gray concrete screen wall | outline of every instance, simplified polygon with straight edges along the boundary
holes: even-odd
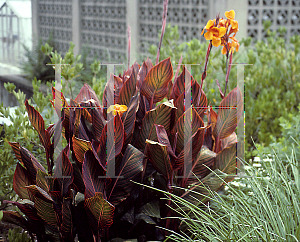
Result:
[[[120,63],[127,59],[127,26],[131,26],[131,62],[136,59],[137,55],[146,53],[150,44],[158,44],[158,34],[161,29],[163,4],[163,0],[44,0],[32,0],[33,28],[33,35],[41,37],[46,41],[52,32],[59,51],[64,54],[68,49],[70,40],[75,43],[75,53],[78,53],[82,46],[86,45],[90,46],[89,59],[96,58],[102,62],[112,61]],[[181,41],[188,41],[194,38],[202,38],[200,34],[208,19],[213,19],[219,12],[223,17],[225,11],[234,9],[236,13],[236,19],[239,23],[238,39],[249,36],[259,39],[264,38],[263,24],[264,20],[270,19],[273,24],[272,29],[277,29],[281,26],[286,26],[289,36],[300,33],[300,0],[169,0],[167,23],[179,26]]]

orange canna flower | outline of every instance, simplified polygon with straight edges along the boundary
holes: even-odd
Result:
[[[226,32],[226,28],[224,27],[216,27],[215,24],[215,20],[209,20],[207,23],[207,24],[203,30],[202,29],[201,35],[203,34],[205,29],[208,31],[204,34],[204,37],[208,40],[212,40],[212,45],[216,47],[218,47],[221,43],[221,37],[223,37],[224,36]]]
[[[233,42],[228,42],[227,45],[224,45],[221,52],[222,52],[222,54],[226,55],[228,50],[229,54],[234,53],[234,51],[238,52],[239,48],[240,45],[235,37],[229,37],[232,41]]]
[[[127,111],[127,106],[125,105],[114,104],[116,105],[112,105],[108,108],[107,113],[109,113],[113,111],[113,115],[116,115],[118,111],[119,115],[121,115],[125,112]]]
[[[238,21],[234,20],[235,16],[235,10],[225,11],[225,15],[227,19],[221,18],[218,15],[217,18],[213,20],[209,20],[204,28],[201,33],[202,36],[204,32],[206,29],[206,33],[204,35],[205,39],[210,40],[213,46],[217,47],[221,44],[223,46],[222,50],[222,54],[234,53],[234,51],[238,51],[239,47],[239,44],[235,36],[238,31]],[[228,41],[231,40],[231,42]]]

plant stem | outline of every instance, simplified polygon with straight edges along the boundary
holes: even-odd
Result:
[[[229,61],[229,65],[227,71],[225,85],[224,97],[226,97],[226,93],[227,87],[229,76],[231,70],[232,58],[232,52],[230,55]]]
[[[210,41],[210,43],[208,47],[206,57],[204,70],[202,74],[201,81],[201,90],[202,90],[204,79],[205,79],[207,74],[206,71],[207,71],[207,67],[208,61],[212,46],[212,41]]]
[[[160,40],[157,53],[156,66],[159,62],[160,51],[161,47],[163,38],[165,30],[167,15],[168,4],[168,0],[165,0],[164,3],[164,7],[162,21],[162,27]]]

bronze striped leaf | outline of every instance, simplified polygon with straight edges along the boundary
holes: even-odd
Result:
[[[147,99],[149,103],[156,103],[161,101],[167,95],[168,91],[168,83],[172,80],[173,74],[173,68],[169,57],[159,63],[150,70],[147,75],[144,82],[143,83],[141,88],[141,92]]]

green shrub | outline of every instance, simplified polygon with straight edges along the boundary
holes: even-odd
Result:
[[[8,236],[7,234],[8,238],[8,241],[11,242],[31,242],[34,240],[31,240],[27,233],[24,232],[23,233],[21,228],[14,228],[13,230],[9,229]]]
[[[285,163],[287,159],[286,154],[290,154],[293,150],[297,157],[300,157],[300,105],[299,107],[299,111],[297,115],[292,114],[288,114],[288,117],[280,117],[279,119],[281,128],[280,132],[281,136],[279,138],[271,137],[272,141],[268,146],[264,146],[260,144],[256,144],[257,150],[254,151],[254,155],[266,155],[274,157],[274,151],[276,151],[276,155],[281,161]]]
[[[300,36],[292,36],[289,43],[282,37],[284,30],[276,32],[268,31],[268,36],[266,40],[257,42],[253,51],[248,51],[249,60],[253,62],[253,66],[246,69],[245,78],[245,98],[246,120],[246,130],[248,143],[251,144],[250,135],[252,136],[255,143],[259,143],[266,146],[272,141],[272,137],[280,138],[281,134],[280,123],[280,118],[283,117],[291,121],[291,117],[297,113],[297,107],[300,101],[300,86],[299,82],[300,74],[300,70],[298,67],[300,64]]]

